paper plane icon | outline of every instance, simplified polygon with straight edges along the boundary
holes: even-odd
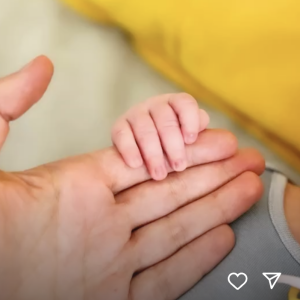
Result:
[[[262,275],[266,277],[268,279],[270,287],[270,289],[273,289],[281,275],[281,273],[262,273]]]

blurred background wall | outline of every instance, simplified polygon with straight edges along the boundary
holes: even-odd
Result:
[[[121,32],[113,28],[102,27],[81,18],[55,0],[0,0],[0,77],[17,70],[37,55],[46,54],[55,64],[55,74],[48,91],[40,102],[20,119],[12,123],[9,138],[0,154],[0,168],[7,170],[20,170],[65,157],[99,149],[110,145],[110,128],[116,118],[129,107],[151,96],[168,92],[179,92],[178,88],[167,81],[145,64],[130,48]],[[247,134],[222,114],[200,104],[211,116],[211,127],[227,128],[238,136],[240,146],[255,146],[266,156],[267,160],[289,174],[294,180],[299,181],[299,176],[266,147]]]

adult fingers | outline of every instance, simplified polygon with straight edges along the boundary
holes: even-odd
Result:
[[[256,150],[245,149],[239,151],[235,156],[221,161],[194,167],[187,170],[181,173],[171,173],[166,180],[159,182],[149,181],[121,193],[116,196],[116,200],[126,211],[131,223],[133,229],[169,214],[181,207],[214,191],[239,175],[246,171],[251,171],[260,175],[264,168],[264,161],[262,157]]]
[[[206,232],[222,224],[227,224],[232,222],[244,213],[260,198],[263,189],[262,184],[259,178],[256,174],[250,172],[246,172],[214,192],[176,211],[171,214],[145,226],[133,232],[131,240],[128,244],[128,249],[135,249],[135,256],[137,263],[137,270],[144,269],[157,263],[172,255],[181,248]]]
[[[234,234],[228,225],[223,225],[206,233],[181,249],[176,254],[152,267],[142,272],[133,278],[130,288],[130,295],[129,300],[137,300],[139,299],[150,300],[154,299],[159,300],[174,300],[188,290],[206,274],[210,271],[230,252],[234,245]]]

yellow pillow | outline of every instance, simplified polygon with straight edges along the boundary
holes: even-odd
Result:
[[[132,44],[141,56],[158,70],[197,98],[222,110],[264,141],[300,170],[300,4],[300,0],[274,0],[270,1],[252,0],[245,1],[227,0],[154,0],[150,1],[132,0],[62,0],[93,20],[120,26],[130,35]]]

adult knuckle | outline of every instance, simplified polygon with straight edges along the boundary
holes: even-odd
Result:
[[[156,285],[154,287],[154,295],[152,296],[156,296],[152,299],[157,299],[166,300],[170,299],[172,285],[168,277],[169,276],[167,276],[161,272],[160,273],[157,277]]]
[[[186,228],[180,218],[177,211],[177,215],[170,215],[166,217],[168,229],[169,239],[170,237],[171,241],[176,249],[180,249],[185,244],[187,237],[188,233]]]
[[[231,169],[231,165],[230,163],[232,162],[228,161],[230,162],[226,161],[222,161],[224,162],[220,162],[221,174],[223,174],[223,178],[227,179],[225,180],[227,181],[231,179],[233,175],[233,173]]]
[[[209,196],[209,200],[212,206],[213,206],[211,210],[216,212],[216,218],[219,222],[217,223],[222,224],[228,223],[231,218],[231,213],[233,210],[231,206],[226,205],[226,199],[224,199],[224,195],[222,191],[222,190],[218,190],[214,192]],[[221,202],[220,200],[221,198]]]
[[[188,187],[186,182],[183,178],[182,174],[178,173],[173,173],[169,175],[168,183],[169,187],[169,193],[171,197],[173,202],[175,202],[176,208],[178,208],[182,206],[185,202],[185,197],[186,193],[182,191],[186,191]]]

